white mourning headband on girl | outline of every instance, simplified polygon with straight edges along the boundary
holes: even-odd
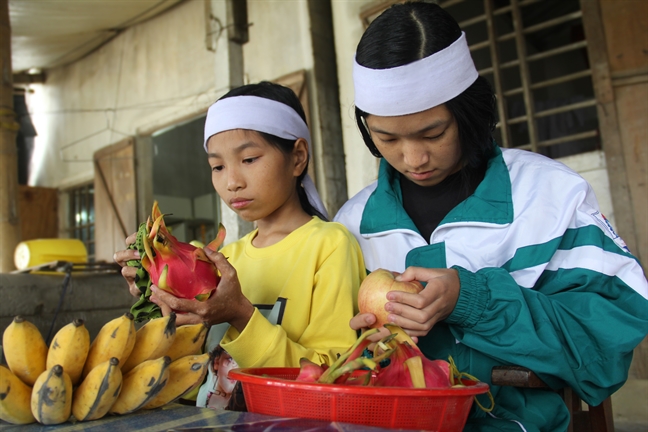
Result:
[[[283,103],[257,96],[244,95],[225,98],[218,101],[209,108],[205,123],[204,136],[204,149],[208,151],[207,143],[210,137],[221,132],[237,129],[243,129],[271,134],[280,138],[295,140],[303,138],[307,141],[309,153],[312,154],[310,132],[305,122],[294,109]],[[328,214],[311,178],[306,173],[302,183],[311,205],[328,219]]]
[[[398,116],[420,112],[442,104],[461,94],[477,79],[478,75],[467,44],[464,31],[461,36],[448,47],[429,56],[405,65],[386,69],[372,69],[359,65],[354,59],[353,74],[356,107],[369,114],[381,116]]]

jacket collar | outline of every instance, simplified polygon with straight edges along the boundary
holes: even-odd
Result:
[[[441,222],[439,226],[450,223],[473,222],[478,222],[490,224],[507,224],[513,221],[513,207],[510,176],[499,147],[495,145],[494,156],[489,160],[484,179],[479,185],[473,194],[454,208]],[[418,231],[411,219],[404,209],[402,203],[402,194],[399,181],[400,175],[383,158],[380,163],[377,187],[368,199],[363,212],[360,227],[360,234],[374,234],[386,231],[399,230],[405,230]]]

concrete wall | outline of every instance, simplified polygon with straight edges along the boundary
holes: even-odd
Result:
[[[62,296],[61,309],[53,326],[52,335],[62,327],[77,318],[84,319],[92,339],[105,323],[128,312],[136,300],[130,294],[123,278],[118,274],[81,275],[73,273],[64,296],[62,295],[64,278],[62,274],[48,275],[0,273],[0,335],[18,314],[37,326],[45,339],[47,337]]]

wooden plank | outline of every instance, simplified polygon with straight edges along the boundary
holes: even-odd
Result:
[[[493,385],[504,386],[509,386],[529,388],[550,389],[550,387],[532,371],[526,368],[518,366],[496,366],[492,368],[491,375],[491,380]]]
[[[21,228],[21,241],[43,238],[55,238],[59,237],[58,228],[58,191],[56,188],[34,187],[23,185],[18,185],[18,199],[19,213],[22,219]]]
[[[646,116],[648,112],[648,82],[644,82],[615,88],[616,102],[619,118],[622,119],[620,132],[624,150],[626,168],[631,201],[633,206],[633,213],[636,221],[635,228],[637,243],[631,250],[640,260],[644,266],[644,272],[648,274],[648,220],[646,216],[648,212],[648,146],[646,146],[646,137],[648,137],[648,125],[646,121]]]
[[[646,53],[648,53],[648,37],[646,31],[646,24],[648,17],[648,1],[624,0],[600,0],[601,15],[602,15],[609,61],[612,73],[642,68],[646,68]]]
[[[587,48],[597,104],[597,112],[610,185],[610,193],[613,205],[617,232],[624,240],[631,250],[635,250],[637,245],[634,213],[629,191],[629,184],[626,169],[623,145],[621,141],[619,120],[616,109],[614,92],[611,81],[605,37],[599,2],[581,0],[581,6],[583,14],[583,26],[588,43]]]
[[[125,249],[123,229],[129,234],[134,233],[137,229],[136,186],[134,148],[134,141],[129,138],[116,144],[103,148],[94,154],[95,163],[101,165],[101,172],[105,178],[105,182],[101,179],[99,171],[95,169],[95,260],[111,262],[115,251]]]
[[[645,54],[648,50],[648,43],[642,21],[636,17],[647,16],[648,6],[647,2],[602,0],[595,2],[581,0],[585,33],[588,40],[588,50],[599,107],[599,118],[610,183],[610,192],[614,208],[617,230],[630,249],[643,263],[645,273],[648,256],[646,242],[648,242],[646,212],[648,204],[646,161],[648,157],[645,141],[648,131],[645,120],[647,110],[648,90],[645,83],[637,83],[613,88],[611,80],[612,70],[615,74],[630,73],[639,70],[645,70]],[[636,348],[630,371],[630,377],[648,379],[648,338]]]
[[[645,140],[648,135],[648,125],[646,121],[646,113],[648,113],[648,83],[629,85],[615,88],[617,110],[622,122],[621,135],[624,146],[629,190],[633,208],[633,212],[636,223],[635,227],[637,240],[636,244],[631,250],[640,260],[643,265],[644,273],[648,275],[648,220],[646,216],[648,212],[648,147]],[[630,372],[631,376],[644,379],[648,378],[648,337],[636,348]]]

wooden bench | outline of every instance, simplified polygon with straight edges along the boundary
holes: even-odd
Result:
[[[561,394],[570,414],[570,421],[568,432],[614,432],[614,428],[611,398],[609,397],[603,401],[600,405],[596,406],[587,405],[588,409],[583,411],[583,403],[580,397],[568,387],[557,391]],[[551,390],[551,388],[545,383],[532,371],[526,368],[515,366],[495,366],[491,372],[491,380],[493,385],[502,386],[510,386]]]

